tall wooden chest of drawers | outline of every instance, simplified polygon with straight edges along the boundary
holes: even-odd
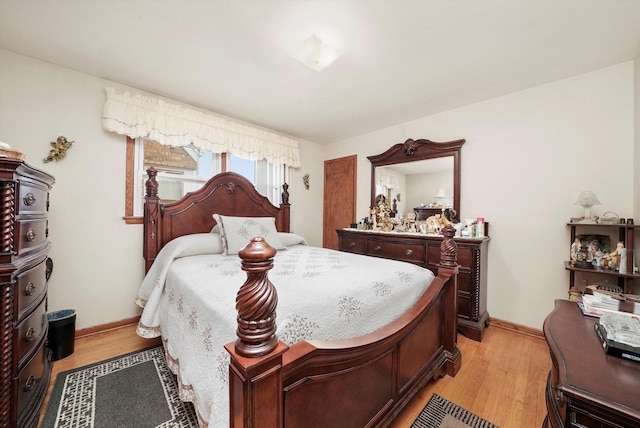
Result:
[[[454,238],[458,246],[457,262],[460,266],[458,278],[458,329],[466,336],[478,341],[482,340],[484,329],[488,322],[489,315],[487,311],[487,250],[489,237],[474,239]],[[338,229],[339,250],[349,252],[409,262],[428,268],[437,275],[437,265],[440,259],[440,245],[443,237],[413,233],[361,231],[354,229]]]
[[[47,308],[47,282],[50,272],[50,265],[47,261],[49,249],[48,224],[49,191],[54,182],[53,177],[16,159],[0,158],[0,240],[0,427],[35,427],[38,422],[40,408],[47,392],[50,376],[50,352],[45,347],[48,333]]]

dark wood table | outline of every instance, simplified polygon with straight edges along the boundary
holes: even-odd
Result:
[[[543,426],[560,427],[640,427],[640,363],[612,356],[606,355],[600,344],[594,329],[595,318],[583,316],[576,303],[565,300],[556,300],[554,310],[547,317],[544,323],[544,335],[549,347],[553,365],[549,375],[546,391],[546,400],[548,414]]]

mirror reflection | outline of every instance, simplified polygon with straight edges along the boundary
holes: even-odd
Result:
[[[375,170],[375,195],[385,195],[396,217],[405,217],[409,213],[416,212],[419,220],[423,220],[434,213],[453,206],[454,186],[454,167],[453,156],[437,158],[378,167]]]

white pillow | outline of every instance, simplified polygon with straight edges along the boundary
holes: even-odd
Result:
[[[262,236],[269,245],[277,250],[281,250],[285,248],[280,239],[275,224],[275,218],[271,217],[236,217],[213,214],[214,219],[220,227],[223,248],[226,255],[236,254],[246,246],[254,236]]]
[[[296,234],[292,233],[278,232],[278,235],[282,243],[286,247],[297,245],[308,245],[306,239]]]

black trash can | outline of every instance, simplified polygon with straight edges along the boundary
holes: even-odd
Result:
[[[52,351],[54,361],[64,358],[72,354],[74,350],[75,326],[76,315],[75,310],[69,309],[47,313],[49,327],[48,334],[48,346]]]

